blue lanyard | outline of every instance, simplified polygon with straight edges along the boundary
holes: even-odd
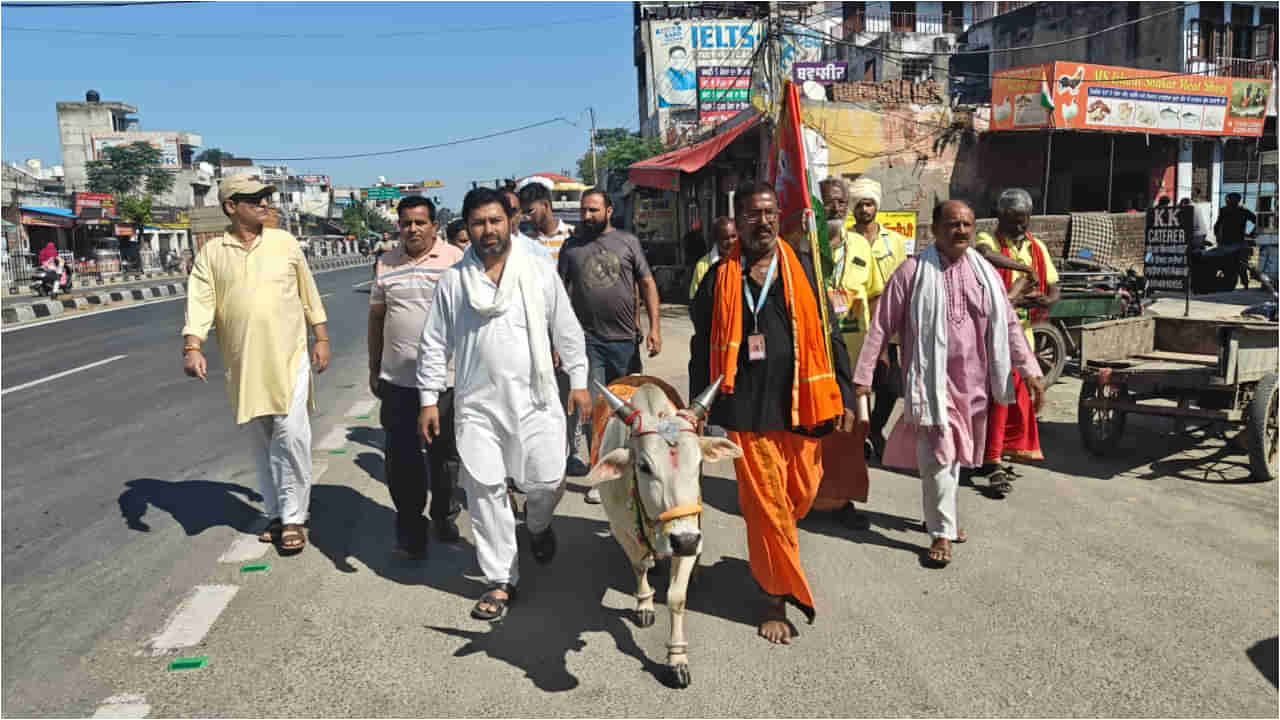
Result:
[[[758,316],[766,299],[774,279],[778,263],[778,254],[781,250],[776,250],[771,262],[758,299],[753,296],[747,280],[749,269],[744,266],[743,271],[743,282],[744,292],[748,302],[748,307],[753,315],[753,330],[758,330]]]

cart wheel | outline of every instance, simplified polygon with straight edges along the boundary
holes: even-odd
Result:
[[[1098,456],[1104,456],[1114,450],[1124,432],[1126,420],[1126,413],[1122,411],[1087,408],[1081,404],[1078,408],[1078,425],[1082,442],[1089,451]],[[1100,387],[1094,380],[1087,380],[1081,385],[1080,400],[1105,397],[1115,400],[1125,400],[1128,394],[1122,386],[1108,385]]]
[[[1044,379],[1046,389],[1057,382],[1065,366],[1067,359],[1067,348],[1066,339],[1061,330],[1050,322],[1041,322],[1032,327],[1034,342],[1034,348]]]
[[[1253,400],[1250,404],[1246,429],[1251,470],[1254,479],[1261,482],[1277,480],[1277,456],[1278,422],[1277,416],[1278,392],[1277,374],[1265,375],[1256,386]]]

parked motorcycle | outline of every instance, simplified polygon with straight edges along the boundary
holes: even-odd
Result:
[[[31,277],[31,291],[40,296],[47,296],[54,300],[59,293],[65,293],[70,291],[72,287],[72,276],[73,272],[70,265],[64,264],[62,269],[52,269],[41,266],[33,269]],[[61,278],[65,271],[65,279]]]

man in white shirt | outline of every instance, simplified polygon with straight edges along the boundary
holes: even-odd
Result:
[[[532,239],[548,248],[553,258],[558,261],[561,248],[574,232],[574,226],[555,217],[552,211],[552,200],[550,188],[535,178],[530,180],[518,190],[521,212],[531,222],[534,232]]]
[[[511,213],[509,217],[509,224],[513,244],[522,244],[533,254],[545,260],[554,266],[556,261],[550,250],[546,245],[534,240],[519,230],[522,215],[518,197],[514,190],[506,189],[501,191],[511,207]]]
[[[526,524],[532,537],[531,551],[538,563],[548,564],[556,553],[556,538],[550,522],[563,493],[565,414],[558,401],[552,358],[553,343],[572,385],[566,409],[581,417],[590,411],[584,336],[553,267],[511,240],[509,202],[498,190],[478,188],[465,195],[462,212],[472,243],[461,261],[442,275],[422,335],[417,384],[421,390],[420,432],[430,445],[441,435],[439,396],[445,390],[449,357],[456,361],[455,432],[479,565],[489,586],[471,612],[474,619],[499,620],[514,599],[519,579],[515,520],[508,504],[507,477],[526,495]]]

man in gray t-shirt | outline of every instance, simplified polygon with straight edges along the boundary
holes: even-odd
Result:
[[[611,225],[612,211],[611,201],[603,191],[594,188],[584,192],[581,201],[581,220],[574,235],[561,249],[558,261],[558,272],[565,284],[575,312],[584,331],[591,379],[605,385],[628,373],[640,371],[637,319],[637,290],[642,293],[649,321],[646,343],[650,357],[658,355],[661,348],[660,311],[657,286],[637,238],[629,233],[613,229]],[[592,393],[597,392],[594,383],[588,383]]]

